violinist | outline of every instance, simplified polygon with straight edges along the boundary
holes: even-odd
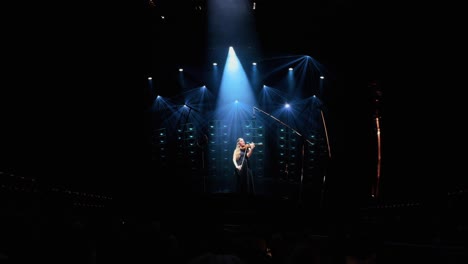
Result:
[[[235,172],[237,184],[237,192],[245,194],[253,194],[254,190],[253,175],[251,167],[250,169],[249,159],[251,156],[255,147],[255,143],[246,143],[243,138],[238,138],[236,143],[236,147],[233,153],[233,163],[235,167]]]

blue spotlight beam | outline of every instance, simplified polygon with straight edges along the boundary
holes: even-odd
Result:
[[[192,110],[196,112],[200,112],[200,111],[186,104],[183,105],[188,108],[189,108],[189,111],[193,111]]]
[[[301,137],[303,138],[302,134],[301,134],[296,130],[291,127],[280,120],[272,115],[254,106],[253,109],[263,113],[268,116],[275,120],[276,121],[290,129],[295,133]],[[309,143],[309,144],[313,145],[313,143],[307,139],[305,138],[303,139]]]

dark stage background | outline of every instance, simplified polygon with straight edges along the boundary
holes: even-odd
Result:
[[[431,263],[466,263],[467,220],[463,213],[466,207],[467,187],[463,156],[465,144],[463,129],[463,70],[456,66],[462,56],[459,34],[444,33],[444,28],[455,30],[462,24],[443,21],[417,8],[394,6],[384,3],[350,3],[343,1],[258,0],[252,29],[244,23],[218,25],[221,31],[208,30],[207,1],[172,0],[143,2],[143,13],[138,12],[136,21],[120,14],[128,12],[92,12],[74,5],[60,13],[52,12],[50,20],[36,19],[39,12],[21,9],[17,17],[29,21],[8,38],[5,57],[6,67],[1,99],[2,115],[0,155],[0,263],[18,263],[40,259],[52,263],[105,263],[122,259],[129,261],[170,257],[172,263],[184,263],[204,253],[239,255],[248,263],[297,263],[308,256],[303,250],[320,254],[322,263],[349,263],[356,259],[373,263],[412,263],[416,261]],[[326,185],[313,181],[302,184],[282,180],[274,157],[266,155],[265,178],[256,180],[260,195],[242,198],[231,192],[203,192],[203,170],[191,175],[173,155],[167,166],[155,161],[153,139],[158,117],[152,108],[156,92],[172,98],[185,92],[175,83],[171,71],[182,63],[201,73],[212,57],[225,57],[226,47],[232,44],[246,62],[249,56],[265,59],[281,56],[309,56],[323,65],[332,77],[321,97],[325,108],[332,156],[321,164],[319,175],[327,174]],[[376,132],[375,119],[377,111],[380,121],[382,159],[380,181],[376,186]],[[153,78],[154,90],[149,89],[148,76]],[[229,29],[244,28],[235,35]],[[379,196],[371,196],[378,186]],[[187,182],[189,173],[195,180]]]

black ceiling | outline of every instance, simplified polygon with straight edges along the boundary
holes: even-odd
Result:
[[[256,51],[258,56],[267,57],[273,57],[283,55],[308,55],[330,68],[336,68],[353,66],[362,70],[361,74],[375,75],[375,64],[379,62],[380,42],[382,28],[378,26],[378,10],[367,4],[366,11],[347,1],[333,0],[311,1],[249,0],[236,2],[246,5],[252,15],[254,28],[245,30],[254,30],[256,35]],[[251,48],[253,45],[250,39],[235,36],[230,39],[212,41],[207,31],[209,16],[217,12],[209,8],[208,1],[181,0],[161,1],[152,0],[148,2],[147,9],[149,31],[148,35],[151,55],[147,70],[149,75],[153,75],[162,69],[158,66],[190,61],[196,63],[203,61],[221,48],[225,50],[226,46],[234,42],[237,47]],[[251,9],[255,1],[256,9]],[[222,25],[228,30],[228,25]]]

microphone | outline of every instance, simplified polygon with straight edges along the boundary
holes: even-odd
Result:
[[[251,113],[253,113],[252,118],[255,119],[256,118],[255,113],[255,107],[252,108],[253,112]]]

